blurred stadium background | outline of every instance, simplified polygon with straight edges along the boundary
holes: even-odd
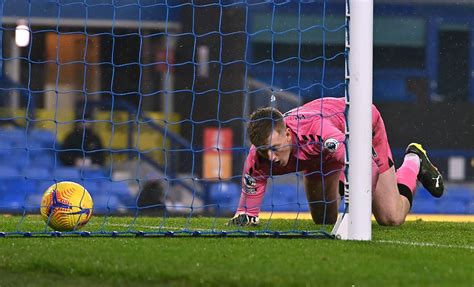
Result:
[[[291,1],[275,5],[265,2],[244,5],[239,1],[222,1],[220,6],[210,1],[193,1],[194,7],[185,2],[149,0],[139,1],[77,1],[71,0],[47,1],[5,0],[0,3],[1,41],[0,118],[0,213],[38,213],[39,201],[45,189],[58,180],[73,180],[84,185],[93,195],[97,214],[133,214],[140,200],[147,205],[167,202],[170,213],[181,213],[214,211],[219,203],[218,214],[227,215],[234,211],[239,198],[241,170],[248,146],[244,131],[245,116],[256,107],[269,104],[272,94],[277,98],[276,104],[283,110],[322,96],[344,96],[344,1],[332,1],[326,6],[317,1],[303,1],[305,10]],[[407,143],[417,141],[427,146],[430,155],[448,182],[446,195],[437,201],[420,189],[414,201],[413,213],[474,214],[474,60],[474,5],[468,0],[455,5],[448,1],[422,0],[375,1],[374,36],[374,101],[384,117],[390,143],[399,166]],[[59,159],[64,139],[77,121],[90,120],[104,147],[106,162],[103,167],[85,166],[64,166]],[[308,211],[303,190],[295,191],[294,177],[276,179],[266,197],[263,210],[284,211]],[[202,167],[211,167],[217,153],[210,150],[217,126],[226,131],[228,141],[221,148],[221,174]],[[28,43],[22,47],[18,27],[22,23],[30,31]],[[160,197],[146,196],[145,187],[160,193]],[[324,23],[331,32],[314,28]],[[331,60],[317,60],[322,55]]]

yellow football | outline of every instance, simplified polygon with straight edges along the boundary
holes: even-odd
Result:
[[[64,181],[51,185],[45,192],[42,198],[41,207],[41,214],[44,221],[53,229],[59,231],[70,231],[77,230],[84,226],[90,219],[92,215],[93,202],[90,194],[83,186],[74,182]]]

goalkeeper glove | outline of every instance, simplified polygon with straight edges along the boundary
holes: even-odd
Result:
[[[231,219],[229,221],[227,224],[227,225],[246,226],[250,225],[253,226],[257,226],[259,223],[259,217],[257,216],[250,216],[246,214],[242,213],[243,214],[237,214]]]

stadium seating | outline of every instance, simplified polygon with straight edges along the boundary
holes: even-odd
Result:
[[[48,149],[40,148],[42,149],[30,150],[29,151],[29,160],[27,168],[32,168],[36,167],[47,168],[52,169],[54,166],[59,164],[56,160],[53,151]]]
[[[21,129],[0,129],[0,135],[3,139],[0,143],[0,211],[16,213],[26,212],[38,212],[42,194],[49,187],[58,181],[71,180],[80,183],[92,194],[96,208],[95,213],[110,213],[123,212],[126,206],[135,206],[135,197],[130,194],[127,182],[123,181],[119,182],[111,181],[109,173],[101,169],[85,169],[63,166],[54,156],[55,135],[49,131],[43,130],[32,130],[27,134]],[[420,187],[415,196],[412,212],[419,213],[474,214],[474,189],[472,185],[454,184],[448,184],[446,194],[440,199],[432,198],[427,191]],[[295,183],[277,183],[269,186],[263,201],[262,211],[287,212],[305,212],[309,211],[305,193],[301,186],[297,192]],[[220,212],[234,212],[238,204],[240,196],[240,186],[232,182],[219,182],[208,184],[208,203],[219,207]],[[28,149],[19,149],[18,145],[24,145],[28,141]]]
[[[428,199],[418,200],[420,199],[415,199],[413,202],[412,210],[411,211],[412,213],[423,214],[428,214],[435,213],[439,210],[438,205],[440,205],[436,201]]]
[[[109,174],[106,174],[104,170],[103,169],[91,168],[85,168],[81,170],[80,169],[81,177],[81,178],[90,179],[98,179],[105,178],[109,176]]]
[[[128,185],[127,182],[123,181],[115,181],[117,182],[109,181],[105,181],[100,187],[100,189],[102,194],[106,193],[110,196],[115,197],[118,202],[123,205],[135,205],[135,197],[131,197],[128,189]]]
[[[57,168],[53,170],[52,175],[53,179],[55,179],[58,181],[72,180],[72,181],[80,179],[80,171],[78,168],[70,167],[57,167]]]
[[[432,197],[423,187],[419,187],[413,202],[412,213],[427,214],[474,214],[474,189],[462,185],[449,185],[445,194],[442,198],[438,199]],[[294,212],[300,211],[301,212],[309,211],[309,209],[304,191],[299,190],[297,194],[294,184],[277,184],[269,188],[264,198],[262,208],[263,211],[272,211],[277,212],[279,211]],[[342,211],[342,205],[339,210]]]
[[[8,179],[2,179],[0,182],[0,209],[7,212],[15,213],[30,212],[32,209],[25,201],[30,193],[34,192],[34,183],[28,180],[20,178],[12,178]],[[39,203],[37,205],[39,208]]]
[[[0,136],[2,140],[0,144],[0,212],[16,213],[29,212],[38,213],[42,196],[45,190],[56,182],[65,180],[69,180],[77,182],[84,186],[91,194],[97,207],[95,213],[115,213],[123,211],[125,204],[132,201],[127,184],[123,182],[111,182],[108,175],[101,169],[85,169],[63,166],[55,157],[54,149],[57,145],[55,135],[50,131],[42,129],[32,129],[26,134],[24,129],[16,128],[0,129]]]
[[[26,141],[26,134],[24,129],[16,128],[7,128],[9,129],[4,129],[0,130],[0,136],[2,140],[13,144],[14,143],[22,143]]]
[[[276,212],[280,211],[303,212],[309,211],[306,196],[303,189],[301,187],[297,192],[294,184],[275,184],[269,188],[263,202],[262,209],[264,211],[272,211]]]
[[[240,188],[237,184],[230,182],[221,182],[219,183],[210,183],[208,189],[209,203],[217,207],[218,205],[219,212],[234,212],[238,204],[240,197]]]
[[[4,164],[0,165],[0,179],[5,179],[14,177],[18,177],[21,175],[18,168],[7,165],[2,165]]]
[[[467,210],[467,214],[474,214],[474,200],[471,200],[468,205]]]
[[[93,211],[93,213],[98,214],[110,214],[123,213],[127,211],[126,209],[126,205],[121,201],[119,197],[111,193],[109,194],[102,194],[104,193],[93,196],[92,196],[94,204]]]
[[[13,149],[6,153],[3,153],[2,156],[1,162],[10,167],[14,167],[19,169],[29,164],[28,154],[26,150],[22,149]]]
[[[50,169],[42,167],[32,166],[33,167],[24,168],[21,174],[25,177],[29,179],[47,179],[51,178],[51,176]]]
[[[13,146],[12,147],[12,142],[7,140],[4,140],[0,141],[0,148],[3,152],[5,150],[10,150]]]
[[[49,148],[53,148],[56,141],[56,137],[55,136],[51,131],[42,129],[36,129],[31,131],[28,137],[29,148],[33,146],[31,145],[36,145],[40,147]]]

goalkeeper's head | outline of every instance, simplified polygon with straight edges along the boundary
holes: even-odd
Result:
[[[258,108],[250,117],[250,121],[247,130],[251,143],[256,147],[259,155],[269,160],[277,165],[286,166],[288,163],[292,147],[292,139],[291,130],[287,128],[280,111],[272,107]]]

